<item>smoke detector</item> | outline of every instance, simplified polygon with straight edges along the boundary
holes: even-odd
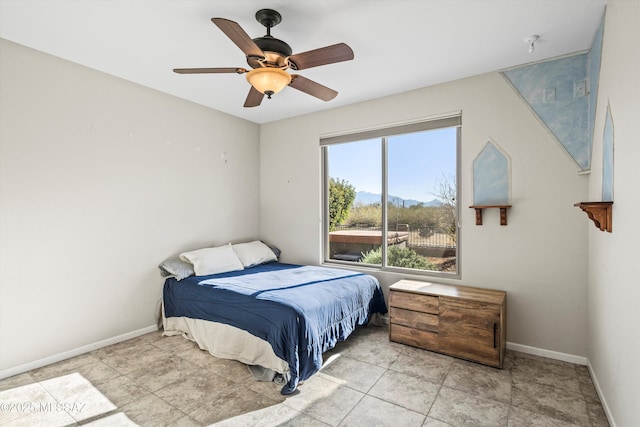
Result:
[[[539,38],[539,36],[537,35],[531,35],[527,37],[526,36],[525,41],[529,46],[528,52],[531,53],[533,53],[535,49],[535,43]]]

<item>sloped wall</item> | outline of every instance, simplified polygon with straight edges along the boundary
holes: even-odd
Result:
[[[588,52],[515,68],[502,72],[529,105],[533,111],[548,128],[558,141],[583,170],[589,170],[591,166],[591,151],[602,48],[602,39],[604,24],[604,17]]]

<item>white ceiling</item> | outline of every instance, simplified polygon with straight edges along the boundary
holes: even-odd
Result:
[[[257,123],[263,123],[349,104],[589,49],[604,10],[606,0],[275,0],[269,2],[252,0],[0,0],[0,37]],[[332,101],[324,102],[289,87],[254,109],[242,107],[250,86],[243,75],[231,74],[177,75],[172,68],[211,67],[247,67],[244,55],[211,21],[211,17],[222,17],[238,22],[251,37],[263,36],[266,30],[254,19],[255,11],[269,7],[280,12],[284,20],[272,30],[272,35],[285,41],[298,53],[340,42],[346,42],[355,52],[355,60],[299,71],[301,75],[337,90],[340,94]],[[533,33],[540,36],[534,53],[529,53],[525,38]]]

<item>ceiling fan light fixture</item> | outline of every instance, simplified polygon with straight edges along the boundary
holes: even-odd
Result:
[[[248,82],[258,91],[264,94],[269,98],[280,91],[291,82],[291,75],[282,69],[276,68],[257,68],[248,72],[246,77]]]

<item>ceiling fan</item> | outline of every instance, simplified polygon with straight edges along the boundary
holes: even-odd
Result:
[[[212,22],[230,39],[238,46],[246,56],[248,65],[253,69],[249,70],[240,67],[214,68],[177,68],[172,71],[181,74],[226,73],[247,74],[246,78],[252,86],[243,107],[254,107],[260,105],[265,95],[269,98],[288,86],[325,101],[331,100],[337,96],[338,92],[302,76],[297,74],[291,74],[285,71],[288,68],[296,71],[329,64],[350,60],[354,59],[354,54],[351,48],[344,43],[340,43],[292,55],[292,49],[287,43],[271,36],[271,29],[282,21],[282,17],[277,11],[270,9],[262,9],[257,12],[255,17],[267,30],[267,35],[253,39],[235,22],[224,18],[211,18]]]

